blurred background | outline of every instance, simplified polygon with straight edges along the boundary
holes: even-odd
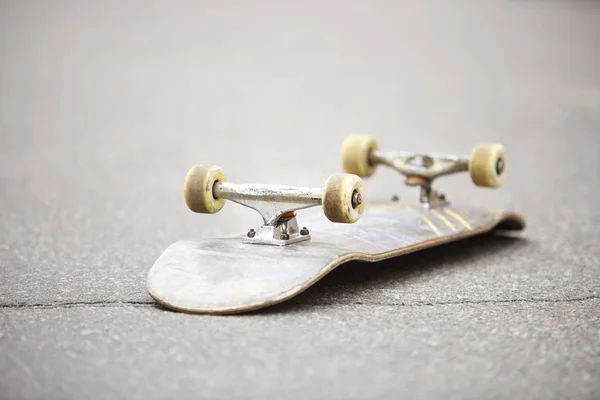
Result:
[[[87,387],[68,384],[83,381],[93,386],[119,375],[107,393],[131,398],[129,389],[154,380],[158,370],[127,375],[129,362],[153,363],[131,349],[122,351],[113,370],[99,366],[98,356],[116,344],[78,335],[78,324],[105,332],[119,331],[119,304],[153,305],[145,289],[146,273],[165,247],[178,239],[242,233],[261,221],[254,211],[231,204],[214,216],[192,214],[184,205],[182,190],[186,172],[193,164],[220,164],[232,182],[322,187],[329,174],[341,172],[340,147],[349,132],[376,136],[381,149],[468,154],[477,142],[502,142],[509,153],[508,182],[500,191],[475,188],[466,174],[439,180],[439,187],[455,202],[519,210],[530,223],[521,245],[461,259],[459,254],[487,244],[478,240],[444,250],[456,257],[426,259],[429,264],[456,264],[457,269],[428,271],[420,280],[390,278],[386,271],[364,283],[352,274],[340,275],[297,301],[319,303],[332,286],[348,288],[337,292],[349,302],[389,299],[435,303],[435,299],[513,300],[535,298],[550,301],[597,298],[600,286],[597,209],[600,136],[600,3],[595,1],[310,1],[294,2],[266,1],[0,1],[0,298],[5,326],[0,345],[8,355],[0,380],[11,397],[35,397],[46,390],[59,397],[78,397]],[[363,396],[419,392],[406,382],[430,382],[410,360],[405,368],[398,359],[379,362],[394,346],[419,348],[419,336],[409,343],[375,345],[349,375],[357,379],[342,392],[334,389],[345,377],[327,369],[328,382],[314,393],[303,363],[286,367],[282,357],[295,351],[282,344],[278,352],[254,361],[257,369],[266,362],[285,374],[277,390],[255,383],[274,378],[234,366],[242,356],[226,353],[219,364],[200,371],[212,374],[209,398],[248,394],[281,397],[280,388],[295,387],[297,397],[349,395],[360,383],[379,382],[376,391],[357,391]],[[598,343],[588,343],[599,316],[591,305],[572,317],[589,328],[580,336],[565,335],[557,356],[530,374],[515,393],[588,396],[599,388]],[[452,393],[464,399],[493,383],[474,372],[481,387],[455,369],[454,356],[431,354],[427,365],[442,365],[431,374],[454,370],[453,380],[433,382],[428,393]],[[174,332],[182,332],[182,323],[221,327],[221,320],[176,316],[151,307],[143,325],[148,349],[160,348],[167,318]],[[396,193],[409,203],[417,197],[394,172],[382,168],[366,184],[368,200],[386,200]],[[266,351],[279,330],[295,336],[267,314],[258,328],[251,319],[234,321],[225,336],[244,329],[257,341],[249,351]],[[296,338],[315,358],[306,361],[317,375],[325,373],[318,364],[346,351],[329,352],[331,343],[318,341],[320,330],[331,332],[331,321],[314,324],[313,334]],[[114,314],[61,314],[45,317],[45,307],[115,304]],[[498,363],[490,371],[518,371],[525,364],[505,364],[485,338],[490,332],[479,335]],[[74,364],[58,348],[68,337],[72,347],[84,343]],[[153,384],[139,394],[180,393],[184,388]],[[351,346],[361,355],[374,343],[367,332]],[[336,320],[336,296],[317,315]],[[128,311],[131,346],[135,349],[136,313]],[[183,376],[193,363],[166,359]],[[18,339],[29,332],[46,332],[34,342]],[[358,311],[344,316],[345,321],[359,321],[365,316]],[[527,339],[525,344],[505,343],[504,348],[540,345]],[[184,355],[190,350],[179,341],[172,348]],[[240,382],[236,390],[227,384],[228,373]],[[465,359],[463,372],[481,368]],[[469,354],[470,338],[455,355]],[[408,380],[397,380],[390,371],[403,372]],[[395,319],[385,314],[372,327]],[[85,346],[97,342],[100,350],[90,353]],[[274,337],[258,340],[265,327]],[[203,341],[209,344],[213,334],[203,331]],[[537,314],[517,307],[512,313]],[[423,328],[422,337],[438,334]],[[43,307],[28,314],[26,306]],[[415,314],[415,320],[427,321],[427,316]],[[503,327],[507,318],[495,319]],[[552,315],[572,315],[563,310]]]

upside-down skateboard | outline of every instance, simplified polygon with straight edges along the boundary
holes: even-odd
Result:
[[[339,265],[352,260],[375,262],[494,230],[522,230],[525,221],[516,213],[450,205],[448,199],[431,188],[432,180],[440,175],[469,170],[475,185],[493,187],[501,185],[505,175],[506,159],[503,147],[499,145],[478,145],[470,157],[378,152],[376,142],[368,136],[352,135],[345,140],[342,152],[342,162],[347,174],[333,175],[322,189],[258,185],[236,185],[227,182],[222,170],[213,166],[195,166],[188,173],[184,188],[185,201],[193,212],[214,213],[220,210],[226,199],[256,209],[263,218],[263,226],[235,237],[176,242],[166,249],[149,272],[147,285],[149,292],[157,302],[169,308],[186,312],[221,314],[237,313],[263,308],[286,300],[302,292]],[[378,164],[389,165],[406,176],[406,184],[420,188],[419,204],[410,205],[392,201],[388,203],[366,203],[362,181],[357,176],[371,176]],[[302,211],[303,228],[299,227],[295,211],[319,205],[323,208]]]

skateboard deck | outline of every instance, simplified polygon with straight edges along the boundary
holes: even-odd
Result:
[[[450,205],[445,207],[426,209],[419,205],[406,205],[398,203],[369,204],[358,222],[351,224],[334,224],[327,220],[320,209],[305,210],[300,215],[303,224],[310,229],[311,240],[284,246],[276,246],[242,243],[242,235],[226,238],[179,241],[168,247],[151,268],[147,283],[148,291],[156,301],[167,308],[190,313],[229,314],[245,312],[271,306],[296,296],[340,265],[353,260],[368,262],[375,262],[462,239],[494,230],[522,230],[526,226],[523,218],[516,213]]]

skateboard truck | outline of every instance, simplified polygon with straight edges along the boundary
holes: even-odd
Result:
[[[367,177],[372,175],[379,164],[389,166],[405,176],[405,185],[419,187],[419,201],[425,208],[443,206],[449,203],[444,194],[437,192],[432,186],[432,182],[437,177],[463,171],[469,171],[473,182],[478,186],[489,187],[498,187],[502,185],[506,174],[506,151],[502,145],[489,143],[479,144],[474,148],[470,156],[462,156],[405,152],[385,152],[379,151],[377,143],[372,137],[365,135],[351,135],[346,138],[342,147],[342,162],[345,172],[355,174],[361,177]]]
[[[323,189],[253,184],[237,184],[229,183],[222,169],[218,166],[196,165],[188,172],[184,186],[184,198],[190,210],[199,213],[216,213],[224,206],[226,199],[256,210],[263,219],[263,225],[256,231],[251,228],[242,242],[283,246],[311,239],[308,228],[299,229],[295,211],[321,205],[326,216],[331,222],[352,223],[359,219],[364,209],[364,190],[362,181],[357,175],[341,174],[332,175],[327,181]]]

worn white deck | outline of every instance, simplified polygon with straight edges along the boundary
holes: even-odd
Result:
[[[225,314],[254,310],[282,302],[302,292],[341,264],[352,260],[376,262],[490,231],[499,225],[503,229],[520,230],[524,228],[524,220],[518,214],[470,207],[446,207],[428,210],[421,207],[391,203],[369,205],[360,220],[353,224],[334,224],[327,220],[320,209],[313,209],[298,216],[311,231],[311,240],[281,247],[242,243],[242,237],[235,237],[176,242],[167,248],[150,270],[147,285],[149,293],[161,304],[167,307],[188,312]],[[402,259],[395,263],[402,269]]]

